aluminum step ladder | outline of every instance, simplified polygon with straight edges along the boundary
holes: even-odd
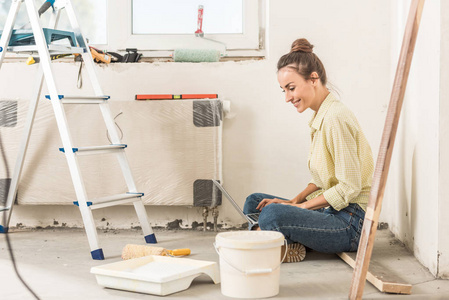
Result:
[[[91,251],[92,258],[99,260],[104,259],[103,249],[99,246],[97,233],[92,213],[93,209],[108,207],[128,203],[133,203],[135,209],[147,243],[157,243],[156,238],[152,230],[142,199],[143,194],[137,191],[125,152],[126,145],[122,144],[108,105],[109,96],[105,96],[101,88],[95,72],[95,66],[86,41],[82,34],[73,8],[70,0],[47,0],[53,7],[49,28],[56,29],[61,9],[66,10],[73,32],[76,38],[76,46],[54,45],[47,41],[40,23],[38,11],[33,0],[13,0],[0,41],[0,70],[6,51],[20,52],[25,50],[28,54],[31,50],[39,54],[40,59],[38,75],[30,105],[22,139],[11,182],[6,203],[0,210],[0,232],[7,232],[12,210],[23,165],[43,84],[44,78],[49,92],[48,98],[52,104],[63,146],[60,150],[65,154],[69,167],[76,194],[77,200],[73,203],[79,206]],[[86,191],[80,171],[78,160],[78,155],[100,155],[106,153],[114,153],[117,158],[127,185],[128,191],[121,194],[95,199],[88,199]],[[100,109],[111,139],[111,145],[87,147],[75,147],[72,142],[64,109],[64,105],[75,105],[82,104],[98,105]],[[60,94],[57,87],[51,61],[50,54],[77,53],[81,55],[85,64],[93,89],[94,96],[88,97],[73,97]],[[10,45],[13,28],[22,2],[25,2],[36,45]]]

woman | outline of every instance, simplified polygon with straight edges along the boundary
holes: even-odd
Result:
[[[258,230],[269,230],[283,233],[288,242],[287,262],[301,261],[305,255],[304,246],[320,252],[334,253],[357,250],[372,181],[373,169],[373,161],[371,149],[354,115],[326,87],[327,80],[324,66],[318,57],[312,52],[313,46],[305,39],[298,39],[292,43],[291,52],[281,57],[278,63],[278,80],[288,102],[292,103],[298,112],[302,113],[309,108],[315,112],[309,123],[311,130],[311,146],[308,159],[308,165],[311,175],[311,180],[305,189],[294,198],[289,200],[266,194],[256,193],[249,196],[246,200],[243,211],[247,214],[260,212]]]

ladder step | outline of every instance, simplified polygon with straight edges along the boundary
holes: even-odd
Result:
[[[106,95],[102,96],[70,96],[58,95],[58,96],[62,103],[67,104],[99,104],[103,103],[111,97]],[[50,95],[46,95],[45,98],[50,99],[51,101],[51,99]]]
[[[128,193],[109,196],[90,200],[93,204],[90,207],[90,209],[96,209],[113,206],[123,204],[139,201],[141,201],[140,197],[144,196],[144,193],[132,193],[128,192]]]
[[[82,147],[72,148],[72,152],[76,153],[79,155],[101,154],[106,153],[112,153],[118,150],[124,149],[128,146],[125,144],[112,144],[110,145],[98,146]],[[63,148],[58,148],[61,152],[65,153],[65,149]]]
[[[10,210],[10,207],[8,207],[0,206],[0,212],[6,211]]]
[[[91,206],[92,204],[92,202],[90,201],[88,201],[86,202],[87,206]],[[73,204],[77,206],[79,206],[79,202],[78,201],[74,201]]]

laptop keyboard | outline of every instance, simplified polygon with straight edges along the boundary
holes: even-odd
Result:
[[[254,221],[257,222],[259,218],[260,213],[253,213],[251,214],[247,214],[248,217]]]

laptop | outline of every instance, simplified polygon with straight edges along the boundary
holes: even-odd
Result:
[[[220,183],[215,180],[212,179],[213,182],[220,190],[230,202],[242,217],[243,217],[253,226],[258,224],[258,220],[260,213],[244,214],[243,210],[241,209],[229,194]]]

